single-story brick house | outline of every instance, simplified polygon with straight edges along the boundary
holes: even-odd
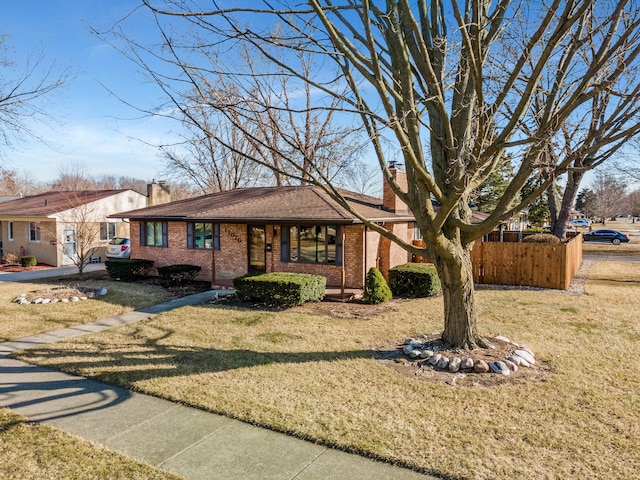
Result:
[[[366,226],[357,218],[336,202],[320,186],[297,186],[248,188],[221,192],[112,215],[128,218],[131,223],[131,257],[153,260],[155,267],[176,264],[193,264],[203,267],[199,277],[216,285],[231,285],[233,278],[246,274],[277,271],[320,274],[326,277],[328,286],[348,288],[362,288],[368,268],[377,266],[385,275],[390,267],[408,262],[411,256],[400,247]],[[364,217],[383,226],[408,242],[415,238],[414,217],[386,185],[382,199],[341,190],[345,199]],[[406,181],[406,173],[393,170],[400,185]]]
[[[141,208],[147,205],[147,197],[132,190],[121,190],[52,191],[16,199],[0,203],[0,244],[3,253],[13,253],[18,256],[30,255],[35,256],[38,262],[56,266],[73,265],[72,257],[76,254],[77,232],[90,231],[96,236],[95,244],[99,246],[95,256],[104,259],[104,248],[112,237],[130,235],[129,224],[121,219],[107,218],[110,214],[127,209]],[[83,229],[80,224],[95,225],[95,228]]]

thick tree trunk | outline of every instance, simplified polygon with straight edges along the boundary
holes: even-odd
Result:
[[[582,178],[584,176],[583,172],[571,172],[568,176],[567,184],[566,184],[563,196],[562,201],[554,227],[554,234],[559,238],[563,238],[567,221],[568,222],[571,209],[574,204]]]
[[[471,260],[471,253],[469,248],[459,247],[456,255],[449,259],[437,258],[436,263],[442,286],[444,301],[444,314],[445,318],[443,335],[443,340],[453,347],[469,349],[477,348],[480,338],[477,332],[473,275]]]

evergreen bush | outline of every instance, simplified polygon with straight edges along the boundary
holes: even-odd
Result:
[[[259,275],[238,277],[233,281],[238,297],[243,300],[287,306],[300,305],[309,301],[320,301],[324,298],[326,286],[326,278],[318,275],[278,272],[274,272]]]
[[[366,278],[363,298],[365,303],[370,304],[378,304],[392,299],[392,293],[387,283],[379,269],[372,267],[368,272]]]
[[[148,276],[148,275],[155,261],[142,259],[119,259],[115,260],[105,260],[105,267],[108,274],[112,279],[119,279],[125,281],[133,281]]]
[[[35,256],[27,255],[21,257],[20,262],[23,267],[28,267],[35,266],[37,265],[37,261]]]
[[[201,267],[196,265],[182,264],[178,264],[172,265],[158,267],[157,270],[162,282],[168,285],[181,285],[193,281],[201,270]]]
[[[408,263],[391,268],[389,272],[389,285],[394,297],[405,298],[421,298],[433,296],[440,294],[442,290],[440,280],[435,265],[427,263]]]

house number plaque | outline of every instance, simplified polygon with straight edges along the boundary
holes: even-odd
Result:
[[[226,228],[225,227],[224,231],[230,238],[235,240],[239,243],[242,243],[242,239],[233,231]]]

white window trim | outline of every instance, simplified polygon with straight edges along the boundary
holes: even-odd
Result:
[[[13,242],[14,240],[14,226],[13,221],[8,221],[7,224],[7,233],[8,241]]]
[[[30,243],[41,243],[42,241],[42,230],[39,222],[29,222],[28,237],[29,244]],[[31,237],[31,231],[32,233],[31,225],[32,223],[36,225],[39,238],[36,240],[32,240]]]

